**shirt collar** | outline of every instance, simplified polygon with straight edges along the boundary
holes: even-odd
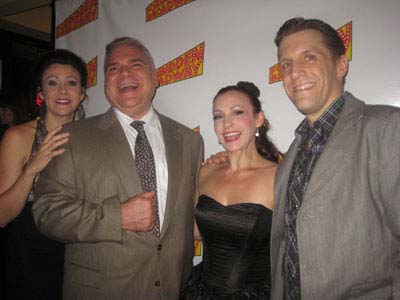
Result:
[[[326,141],[334,127],[344,104],[347,93],[348,92],[344,92],[340,97],[336,99],[318,119],[310,126],[306,118],[302,121],[295,131],[296,135],[300,137],[300,144],[305,144],[310,138],[311,142],[311,148],[312,152],[321,150],[323,149],[319,147],[319,143],[324,145]]]
[[[155,111],[152,106],[151,106],[149,110],[140,120],[145,122],[145,126],[147,125],[151,127],[158,128],[157,123],[158,125],[158,117]],[[117,118],[123,126],[123,127],[128,126],[136,120],[125,114],[116,108],[114,106],[113,109],[115,113]]]

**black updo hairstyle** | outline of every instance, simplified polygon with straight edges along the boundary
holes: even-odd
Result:
[[[85,92],[87,85],[87,71],[85,62],[77,55],[70,51],[65,49],[55,49],[57,50],[50,51],[44,54],[40,59],[37,64],[34,73],[32,94],[36,95],[38,91],[42,91],[42,81],[44,72],[48,69],[51,65],[56,64],[68,65],[72,67],[79,73],[80,77],[80,84]],[[43,117],[46,111],[44,103],[43,103],[40,109],[40,115]],[[85,96],[86,99],[86,93]]]
[[[259,134],[256,138],[255,142],[257,151],[260,155],[266,159],[274,162],[279,163],[282,157],[282,155],[274,144],[270,140],[267,133],[270,128],[269,123],[266,118],[263,124],[258,129]],[[254,109],[255,114],[262,112],[261,102],[259,101],[260,91],[254,83],[250,82],[243,81],[239,81],[236,85],[227,86],[219,90],[213,100],[214,102],[217,97],[230,91],[235,91],[240,92],[248,96],[250,102]]]

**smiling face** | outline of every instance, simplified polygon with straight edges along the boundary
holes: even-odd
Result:
[[[85,98],[85,94],[81,84],[81,78],[79,74],[71,65],[67,65],[55,63],[49,66],[43,73],[40,92],[38,94],[45,104],[47,113],[60,117],[72,117],[80,102]]]
[[[256,129],[262,125],[264,121],[264,116],[262,112],[254,113],[254,109],[247,95],[241,92],[232,90],[216,97],[214,103],[213,111],[214,125],[214,129],[217,136],[222,145],[229,152],[251,149],[255,149],[255,135]]]
[[[151,64],[147,56],[140,50],[130,45],[122,44],[113,49],[108,57],[105,68],[105,93],[107,98],[111,105],[127,115],[135,119],[139,119],[147,113],[151,106],[153,96],[158,83],[156,73]]]
[[[297,32],[284,37],[279,47],[279,63],[281,70],[284,88],[287,94],[298,110],[307,117],[311,123],[318,119],[330,105],[335,100],[343,93],[344,83],[344,77],[347,73],[348,63],[346,56],[344,55],[334,59],[328,48],[324,44],[323,37],[321,33],[315,30],[309,29]]]

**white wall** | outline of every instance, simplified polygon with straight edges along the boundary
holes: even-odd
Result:
[[[123,0],[99,0],[99,14],[98,19],[56,40],[57,48],[68,48],[82,56],[87,61],[98,55],[97,86],[90,88],[88,92],[90,98],[86,105],[88,116],[104,112],[108,107],[103,91],[104,76],[102,70],[105,44],[116,37],[126,35],[138,38],[148,47],[154,58],[156,67],[163,65],[201,42],[205,41],[204,75],[158,88],[154,104],[159,111],[180,121],[190,127],[195,127],[199,125],[205,141],[206,156],[220,150],[212,127],[211,106],[212,98],[221,87],[235,83],[240,80],[252,81],[261,89],[261,98],[265,112],[272,126],[271,136],[281,150],[286,151],[293,137],[293,131],[302,118],[287,98],[280,83],[268,84],[268,68],[276,63],[276,48],[273,42],[276,31],[286,19],[296,16],[322,19],[336,28],[353,21],[353,54],[346,86],[347,90],[368,103],[390,104],[400,106],[400,65],[399,61],[400,45],[400,0],[336,0],[332,1],[322,0],[295,1],[291,0],[196,0],[150,22],[145,22],[145,9],[152,1],[137,0],[133,1]],[[57,25],[73,12],[83,2],[75,0],[60,0],[56,2]]]

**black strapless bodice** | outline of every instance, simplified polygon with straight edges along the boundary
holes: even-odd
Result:
[[[191,280],[187,286],[184,299],[269,299],[270,285],[270,269],[269,244],[272,219],[272,211],[260,204],[248,203],[243,203],[225,206],[205,195],[201,195],[195,212],[197,224],[202,238],[204,251],[203,262],[194,269]]]

